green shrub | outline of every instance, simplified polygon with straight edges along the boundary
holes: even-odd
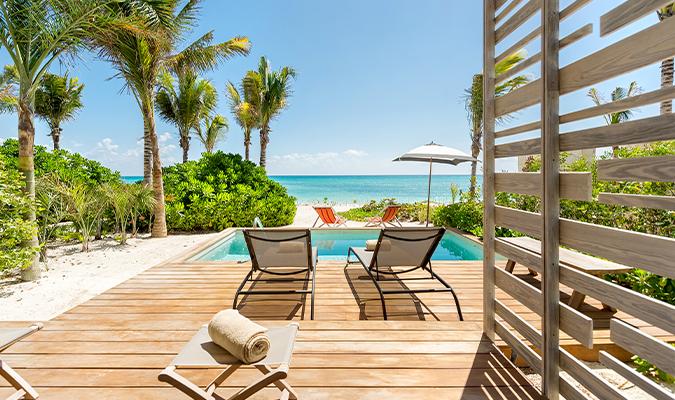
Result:
[[[220,151],[213,154],[204,154],[200,160],[175,165],[164,169],[164,177],[167,223],[171,231],[202,231],[221,230],[233,226],[244,227],[251,226],[255,217],[259,217],[265,226],[273,227],[292,224],[296,210],[295,199],[289,195],[283,186],[267,177],[264,170],[251,162],[244,161],[240,155],[227,154]]]
[[[37,231],[37,224],[24,221],[25,216],[34,205],[22,190],[24,185],[22,177],[15,168],[7,167],[1,158],[0,161],[0,274],[9,271],[30,266],[38,248],[24,246],[33,236]]]
[[[406,203],[399,203],[393,198],[386,198],[378,201],[373,200],[361,206],[339,213],[338,214],[351,221],[364,222],[370,218],[382,216],[384,210],[387,206],[399,204],[401,207],[397,216],[399,220],[411,222],[426,221],[426,202]],[[433,210],[437,207],[432,204],[430,214],[433,215]]]
[[[50,173],[56,176],[63,181],[79,181],[91,185],[97,185],[105,183],[121,183],[121,178],[119,172],[113,171],[96,161],[88,159],[78,153],[72,153],[66,150],[50,151],[43,146],[35,146],[34,153],[34,159],[36,178]],[[0,146],[0,159],[4,159],[8,169],[17,169],[19,147],[18,140],[14,139],[6,139]]]

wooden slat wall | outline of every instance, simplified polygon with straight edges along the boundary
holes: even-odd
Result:
[[[504,96],[494,98],[493,76],[486,80],[484,105],[486,130],[484,178],[488,183],[485,193],[485,249],[484,268],[498,288],[542,317],[542,327],[535,327],[520,316],[512,304],[494,300],[494,291],[485,292],[485,303],[490,305],[489,327],[542,376],[543,395],[550,399],[581,399],[587,397],[558,374],[563,369],[598,398],[624,399],[622,392],[609,385],[569,353],[561,350],[558,342],[561,329],[583,343],[594,321],[583,322],[583,316],[560,304],[560,285],[565,285],[654,327],[654,331],[640,330],[620,320],[611,320],[611,338],[628,352],[638,354],[671,374],[675,373],[675,348],[649,335],[664,331],[675,335],[675,307],[671,305],[559,263],[558,254],[560,246],[675,279],[675,239],[559,218],[560,198],[671,211],[675,210],[675,196],[638,195],[627,193],[601,193],[593,200],[591,176],[560,173],[559,152],[627,145],[675,139],[675,114],[650,116],[616,125],[591,127],[562,134],[558,131],[561,124],[597,117],[608,113],[631,109],[675,98],[675,87],[665,87],[608,104],[592,105],[560,116],[559,97],[647,66],[658,64],[664,59],[675,56],[675,18],[666,19],[620,39],[563,67],[557,65],[560,47],[571,46],[592,31],[597,23],[603,36],[626,26],[670,2],[661,0],[623,0],[601,18],[582,16],[582,26],[561,41],[558,36],[560,21],[588,4],[591,0],[576,0],[559,13],[559,0],[542,0],[525,2],[497,2],[497,6],[505,5],[498,19],[504,23],[495,30],[494,14],[485,20],[485,71],[493,70],[494,64],[541,37],[541,50],[497,80],[509,79],[539,62],[542,77]],[[675,182],[675,154],[656,157],[599,160],[597,174],[598,180],[628,182]],[[494,159],[521,155],[542,155],[542,173],[494,173]],[[494,268],[495,251],[541,275],[541,289],[531,287],[517,276]],[[495,191],[538,196],[541,200],[541,211],[536,213],[495,205]],[[657,398],[673,397],[633,372],[608,354],[603,354],[600,361]],[[542,246],[538,254],[494,237],[495,226],[511,229],[541,240]],[[541,116],[540,121],[526,122],[495,132],[495,119],[539,104]],[[538,28],[520,37],[512,37],[522,23],[539,13],[541,22]],[[514,44],[495,58],[495,43],[506,39]],[[508,140],[514,135],[538,131],[540,136],[524,140]],[[486,1],[486,8],[494,10],[495,1]],[[495,138],[506,138],[505,142],[495,145]],[[493,320],[495,313],[501,321]]]

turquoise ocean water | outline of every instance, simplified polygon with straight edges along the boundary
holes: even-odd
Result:
[[[380,200],[386,198],[394,198],[400,202],[426,201],[428,175],[341,175],[339,176],[269,176],[273,179],[285,186],[290,194],[295,197],[299,203],[314,203],[327,201],[338,203],[363,203],[373,200]],[[442,203],[451,201],[450,188],[452,183],[457,184],[462,191],[467,191],[470,183],[470,175],[434,175],[432,181],[432,190],[431,195],[432,201]],[[134,182],[143,179],[138,176],[124,176],[125,182]],[[482,184],[482,177],[478,176],[478,185]]]

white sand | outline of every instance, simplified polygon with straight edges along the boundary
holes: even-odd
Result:
[[[50,319],[87,300],[119,284],[145,270],[185,251],[197,244],[214,237],[217,233],[193,235],[174,235],[161,239],[144,238],[130,239],[127,245],[122,246],[112,239],[106,239],[92,242],[89,253],[81,253],[79,244],[61,246],[48,252],[48,269],[39,281],[18,283],[5,281],[0,284],[0,320],[9,321],[42,321]]]

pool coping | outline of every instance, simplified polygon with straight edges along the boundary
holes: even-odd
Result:
[[[231,263],[234,261],[214,260],[201,260],[193,259],[198,255],[205,252],[218,243],[226,239],[230,236],[235,234],[237,230],[248,229],[245,227],[231,227],[219,232],[216,236],[197,245],[191,249],[175,257],[172,261],[188,264],[197,264],[201,265],[208,264],[219,265],[225,263]],[[446,227],[447,230],[473,242],[483,247],[482,241],[477,237],[469,233],[450,227]],[[349,227],[345,228],[325,227],[319,228],[298,228],[301,229],[327,230],[381,230],[381,227]],[[439,260],[435,262],[451,263],[468,261],[466,260]],[[285,226],[271,229],[287,229],[296,227]],[[322,260],[322,262],[344,262],[337,260]],[[471,260],[479,262],[482,260]]]

